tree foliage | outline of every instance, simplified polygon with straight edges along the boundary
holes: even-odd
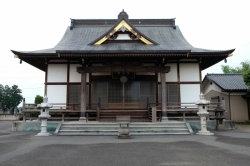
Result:
[[[12,87],[7,86],[9,85],[4,86],[0,84],[0,101],[2,104],[3,111],[4,110],[10,109],[12,108],[16,108],[21,102],[23,98],[21,94],[22,92],[18,87],[17,85],[13,85]]]
[[[249,91],[250,93],[250,69],[247,69],[249,70],[245,71],[243,75],[244,81],[245,82],[247,86],[249,86],[248,92]]]
[[[230,73],[239,73],[243,74],[244,81],[247,86],[249,86],[248,92],[249,91],[250,93],[250,61],[248,60],[244,61],[246,62],[241,62],[239,67],[233,68],[227,65],[224,66],[224,65],[221,66],[222,68],[223,73],[229,74]]]
[[[37,95],[36,94],[35,100],[35,104],[41,104],[43,101],[43,96]]]
[[[221,66],[223,73],[227,74],[234,73],[239,73],[244,74],[249,68],[250,70],[250,61],[248,60],[244,61],[246,62],[241,62],[239,66],[234,68],[229,66],[230,65],[221,65]]]

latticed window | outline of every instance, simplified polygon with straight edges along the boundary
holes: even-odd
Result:
[[[168,85],[167,88],[168,86],[167,90],[168,88],[168,93],[166,94],[168,98],[167,101],[168,102],[172,103],[176,103],[179,102],[179,98],[178,87],[177,85]]]
[[[109,82],[108,85],[108,102],[111,103],[120,103],[124,100],[122,99],[123,97],[122,84],[119,82]]]
[[[80,92],[81,86],[79,85],[71,85],[69,88],[69,103],[80,103]]]
[[[79,85],[70,85],[69,88],[69,103],[74,104],[80,104],[81,94],[81,86]],[[88,97],[89,95],[89,88],[88,90],[89,86],[87,84],[86,86],[86,103],[90,102],[89,101]]]
[[[178,103],[179,101],[179,85],[175,84],[168,84],[170,85],[166,85],[166,99],[167,101],[165,102],[170,103]],[[161,91],[161,84],[158,84],[158,102],[161,103],[162,92]]]

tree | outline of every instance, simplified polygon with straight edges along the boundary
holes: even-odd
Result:
[[[36,95],[35,100],[35,104],[41,104],[43,101],[43,97],[39,95]]]
[[[9,85],[4,86],[0,84],[0,102],[2,103],[2,107],[4,111],[8,109],[15,108],[20,104],[23,98],[21,94],[22,92],[18,87],[17,85],[13,85],[12,87],[7,86]]]
[[[249,91],[250,93],[250,61],[248,60],[244,61],[246,62],[241,62],[239,67],[233,68],[227,65],[224,66],[224,65],[221,66],[222,68],[223,73],[228,73],[226,74],[233,73],[239,73],[243,74],[244,81],[247,86],[249,86],[248,92]]]
[[[250,70],[250,61],[248,60],[244,61],[246,62],[242,62],[241,61],[240,66],[234,68],[229,66],[230,65],[221,65],[221,66],[223,73],[229,74],[230,73],[239,73],[244,74],[244,72],[246,72],[249,68]]]
[[[250,70],[249,68],[246,72],[245,71],[243,75],[244,81],[245,82],[247,86],[249,86],[248,92],[250,92]]]

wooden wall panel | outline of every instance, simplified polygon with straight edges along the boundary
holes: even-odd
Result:
[[[248,111],[247,100],[241,96],[230,96],[231,113],[231,120],[233,120],[237,122],[241,122],[247,120],[248,120]]]

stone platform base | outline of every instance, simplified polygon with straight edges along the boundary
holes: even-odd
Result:
[[[49,132],[45,133],[39,132],[41,133],[39,133],[35,136],[51,136],[53,134],[47,133]]]
[[[213,135],[215,134],[208,131],[203,132],[205,131],[199,131],[199,132],[195,134],[200,135],[205,135],[210,136],[208,135]]]

